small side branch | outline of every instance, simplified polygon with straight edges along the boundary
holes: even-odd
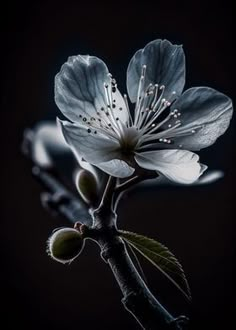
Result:
[[[114,205],[113,207],[115,212],[121,199],[124,193],[135,185],[145,180],[152,179],[153,179],[159,176],[158,175],[155,171],[143,171],[143,173],[141,173],[138,175],[134,176],[121,184],[116,186],[115,190],[114,191],[114,197],[113,199]]]

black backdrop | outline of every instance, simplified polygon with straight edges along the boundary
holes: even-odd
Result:
[[[232,65],[232,26],[231,7],[224,1],[222,5],[196,2],[185,6],[162,1],[144,2],[109,2],[105,4],[87,1],[69,1],[49,3],[40,2],[10,4],[1,10],[3,25],[1,75],[1,131],[2,135],[1,180],[2,191],[1,244],[1,315],[1,323],[5,324],[4,329],[14,329],[14,324],[25,329],[124,329],[138,329],[137,324],[123,308],[120,303],[121,295],[109,269],[99,258],[99,252],[95,244],[89,243],[79,260],[67,267],[50,260],[45,252],[45,242],[49,234],[55,227],[67,225],[64,219],[54,219],[41,207],[39,199],[40,187],[31,177],[29,165],[20,153],[20,146],[23,130],[44,118],[55,118],[59,113],[54,103],[53,94],[54,77],[69,55],[90,54],[103,58],[118,81],[121,90],[125,93],[125,75],[128,62],[134,52],[155,38],[166,38],[175,43],[183,44],[187,59],[187,86],[209,85],[233,97],[231,77]],[[191,317],[191,329],[213,329],[220,325],[224,329],[230,329],[233,245],[232,194],[232,146],[233,124],[226,134],[212,147],[201,152],[202,161],[213,169],[225,170],[225,178],[207,187],[138,190],[122,202],[119,209],[120,227],[142,233],[158,239],[170,248],[183,264],[192,290],[193,301],[190,306],[175,288],[149,265],[144,262],[144,269],[152,290],[166,307],[175,315],[185,313]]]

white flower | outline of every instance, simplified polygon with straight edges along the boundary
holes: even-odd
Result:
[[[65,138],[78,159],[83,159],[101,169],[110,175],[122,178],[131,176],[138,167],[155,171],[178,183],[193,183],[207,167],[200,164],[198,155],[188,150],[199,150],[212,144],[227,128],[232,115],[232,102],[226,95],[207,87],[197,87],[189,89],[182,94],[185,82],[185,56],[181,46],[174,45],[166,40],[156,40],[147,44],[145,48],[136,52],[129,64],[127,72],[127,88],[130,101],[136,105],[134,111],[130,110],[126,94],[122,96],[117,88],[117,84],[103,61],[95,57],[87,55],[71,56],[55,77],[55,101],[61,111],[71,122],[58,120]]]

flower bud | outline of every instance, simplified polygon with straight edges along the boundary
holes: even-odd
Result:
[[[48,245],[47,251],[50,256],[55,260],[62,263],[69,263],[73,261],[81,252],[83,249],[84,245],[84,241],[82,237],[80,232],[78,230],[71,228],[63,228],[55,231],[49,238],[47,243]]]
[[[77,173],[76,180],[76,186],[80,194],[84,201],[88,204],[95,205],[98,200],[98,186],[96,178],[91,172],[84,169],[82,169]]]

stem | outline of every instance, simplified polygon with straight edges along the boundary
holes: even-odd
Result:
[[[139,323],[143,329],[178,330],[182,330],[186,322],[186,318],[183,316],[176,319],[164,308],[152,294],[138,273],[133,263],[128,254],[125,246],[116,228],[116,215],[112,207],[114,200],[114,193],[116,182],[115,178],[110,177],[99,206],[96,210],[92,210],[90,216],[81,199],[72,195],[54,174],[40,169],[39,167],[34,167],[33,174],[43,185],[48,192],[46,195],[46,203],[47,208],[64,215],[69,221],[74,222],[78,219],[83,219],[84,236],[95,240],[99,245],[101,249],[101,256],[109,265],[113,273],[124,296],[122,301],[126,310],[130,312]],[[116,193],[119,195],[120,193],[134,184],[137,178],[135,178],[117,187]],[[26,141],[29,145],[23,150],[26,156],[31,157],[30,149],[32,141]],[[93,219],[93,226],[91,223],[91,214]]]
[[[106,187],[103,194],[102,199],[98,208],[99,210],[106,208],[110,209],[112,204],[113,195],[115,188],[117,179],[115,177],[109,176]]]
[[[152,179],[158,177],[158,175],[156,172],[152,171],[146,171],[142,173],[139,173],[141,174],[135,176],[121,184],[116,187],[115,189],[113,201],[114,201],[114,210],[115,212],[121,199],[123,195],[128,189],[141,182],[148,179]]]
[[[101,256],[109,265],[124,296],[122,302],[126,310],[130,312],[142,327],[144,329],[158,329],[162,330],[166,329],[182,329],[181,323],[184,324],[186,320],[184,316],[176,319],[164,308],[152,294],[139,274],[128,254],[127,250],[124,243],[120,237],[116,227],[116,213],[114,213],[112,206],[112,200],[114,196],[114,190],[116,182],[115,178],[110,178],[108,182],[99,207],[93,213],[93,228],[85,228],[84,236],[95,240],[99,245],[101,249]],[[105,204],[110,201],[109,205]]]
[[[84,237],[94,239],[99,245],[101,249],[101,256],[104,261],[107,262],[111,269],[123,295],[122,303],[127,311],[130,312],[143,329],[158,329],[163,330],[178,329],[182,329],[181,323],[185,323],[186,319],[185,317],[180,317],[176,319],[164,308],[152,294],[137,271],[131,259],[128,254],[127,250],[123,241],[120,237],[115,227],[110,225],[108,225],[90,228],[86,227],[84,231]],[[96,212],[96,223],[99,222],[103,223],[103,219],[98,219],[98,215]],[[113,220],[113,216],[112,214],[111,221],[106,223],[112,224]]]
[[[91,212],[93,219],[93,227],[100,228],[111,227],[115,227],[116,229],[116,215],[113,211],[113,206],[112,208],[113,201],[114,191],[117,180],[117,179],[111,176],[110,176],[107,182],[107,184],[102,197],[99,207]]]
[[[138,183],[142,181],[144,179],[140,176],[135,176],[121,184],[116,187],[115,192],[117,192],[118,193],[128,189],[133,186],[133,185]]]
[[[160,329],[163,329],[173,321],[173,317],[168,313],[154,297],[149,290],[136,270],[131,260],[123,243],[120,238],[116,237],[113,241],[108,242],[104,239],[99,241],[103,254],[107,259],[109,265],[118,283],[124,297],[122,300],[124,306],[135,318],[144,329],[156,329],[158,324]]]

